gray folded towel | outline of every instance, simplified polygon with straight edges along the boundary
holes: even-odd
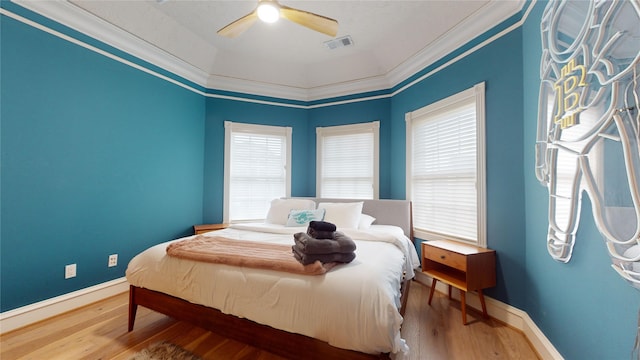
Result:
[[[307,230],[307,234],[314,238],[319,239],[332,239],[336,230],[335,224],[329,222],[321,221],[311,221],[308,226]]]
[[[307,234],[314,238],[319,239],[332,239],[334,236],[335,231],[329,231],[317,230],[310,228],[307,229]]]
[[[315,221],[310,221],[308,227],[319,231],[336,231],[337,229],[335,224],[329,222],[323,221],[317,221],[313,220]]]
[[[348,253],[342,253],[320,254],[307,254],[300,251],[296,244],[292,246],[292,251],[294,256],[298,261],[304,265],[312,264],[316,261],[320,261],[322,263],[330,263],[335,262],[344,263],[348,263],[354,260],[356,256],[355,252]]]
[[[314,238],[307,234],[301,232],[294,234],[294,241],[300,251],[307,254],[320,254],[343,253],[347,253],[354,252],[356,248],[356,244],[352,239],[341,232],[336,231],[332,239],[320,239]]]

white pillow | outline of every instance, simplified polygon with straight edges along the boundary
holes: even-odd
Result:
[[[324,217],[325,211],[324,209],[317,209],[313,210],[291,210],[286,224],[285,226],[290,227],[297,227],[306,226],[312,221],[322,221]]]
[[[359,229],[365,230],[370,228],[372,224],[372,223],[377,219],[369,215],[363,213],[360,217],[358,228]]]
[[[363,202],[355,202],[351,203],[322,203],[318,204],[318,209],[325,209],[325,214],[324,221],[335,224],[338,229],[342,228],[357,229],[359,224],[363,205]]]
[[[284,225],[287,223],[290,211],[295,209],[302,210],[311,210],[315,209],[315,201],[308,199],[273,199],[265,220],[266,223]]]

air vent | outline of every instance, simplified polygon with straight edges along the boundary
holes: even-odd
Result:
[[[349,35],[334,39],[324,42],[324,44],[328,49],[333,50],[343,47],[352,46],[353,42],[352,38]]]

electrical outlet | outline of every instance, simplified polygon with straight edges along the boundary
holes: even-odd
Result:
[[[113,254],[109,256],[108,261],[108,267],[113,267],[117,266],[118,255],[117,254]]]
[[[76,264],[70,264],[65,266],[65,279],[76,277]]]

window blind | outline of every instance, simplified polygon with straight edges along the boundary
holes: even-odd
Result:
[[[231,129],[229,134],[228,189],[228,215],[227,222],[264,219],[273,199],[288,196],[288,178],[287,174],[288,164],[288,148],[287,132],[283,130],[279,133],[259,132],[266,128],[260,127],[253,128],[238,127]]]
[[[319,196],[329,198],[347,198],[370,199],[377,197],[377,128],[378,122],[362,124],[318,129],[318,192]]]
[[[412,200],[414,227],[417,233],[425,234],[428,238],[450,238],[485,243],[484,232],[484,171],[480,175],[478,170],[483,168],[484,162],[479,165],[479,159],[484,155],[484,144],[479,144],[479,139],[484,137],[484,132],[477,134],[484,126],[478,126],[479,120],[477,98],[473,88],[407,115],[407,146],[408,198]],[[483,95],[484,91],[483,84],[481,88]]]
[[[475,103],[469,103],[452,110],[420,121],[415,124],[413,135],[413,170],[412,193],[415,199],[421,199],[413,204],[415,227],[429,231],[444,234],[448,234],[475,241],[477,237],[476,194],[476,142]]]

